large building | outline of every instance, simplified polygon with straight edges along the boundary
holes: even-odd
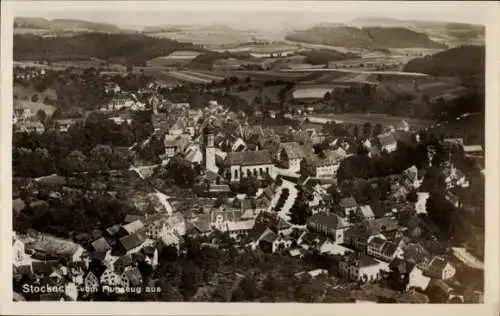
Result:
[[[272,161],[271,155],[268,150],[260,150],[256,151],[236,152],[228,153],[224,163],[226,168],[225,175],[231,182],[235,182],[239,181],[243,178],[252,176],[258,178],[260,178],[267,174],[272,176],[274,171],[274,165]]]
[[[296,142],[288,142],[280,144],[280,150],[278,154],[278,159],[281,165],[291,171],[299,172],[301,167],[301,162],[307,155],[305,149],[301,145]]]

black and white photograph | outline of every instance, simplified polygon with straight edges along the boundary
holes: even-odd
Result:
[[[283,2],[265,9],[266,0],[255,11],[247,1],[245,9],[225,4],[224,9],[210,8],[210,1],[198,1],[198,7],[183,11],[179,3],[170,9],[168,2],[138,10],[120,10],[119,3],[100,9],[73,9],[63,1],[52,2],[54,9],[20,0],[9,22],[12,31],[10,83],[2,82],[3,98],[10,98],[10,148],[2,153],[9,156],[9,180],[12,226],[3,242],[11,248],[11,275],[3,287],[12,286],[12,302],[109,302],[298,303],[359,304],[484,304],[488,277],[485,273],[486,241],[486,152],[499,148],[487,147],[486,66],[488,8],[497,9],[488,3],[446,2],[440,9],[431,2],[391,3],[369,6],[322,1],[318,6],[304,3],[305,9],[290,10]],[[487,243],[498,248],[498,239]]]

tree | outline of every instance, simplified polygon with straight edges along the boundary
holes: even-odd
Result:
[[[303,191],[299,189],[298,195],[293,206],[292,206],[290,210],[290,214],[291,222],[294,224],[298,225],[302,225],[306,224],[307,220],[307,218],[311,216],[312,212],[306,202],[305,196]]]
[[[372,127],[371,123],[367,122],[363,125],[363,136],[366,137],[371,137],[372,131]]]
[[[238,192],[241,193],[247,194],[249,196],[255,196],[258,190],[258,179],[253,176],[248,176],[241,179],[239,183]]]
[[[239,287],[237,287],[237,288],[233,290],[231,297],[231,301],[234,302],[242,302],[246,300],[245,298],[245,294],[241,288]]]
[[[86,170],[87,168],[87,158],[81,151],[75,150],[74,150],[65,158],[60,162],[60,168],[64,173],[68,174],[76,172],[82,172]]]
[[[112,150],[111,146],[107,145],[97,145],[90,153],[90,157],[91,161],[97,164],[102,170],[106,170],[109,169],[111,162],[113,150]]]
[[[195,293],[197,289],[202,278],[201,272],[197,265],[192,261],[187,261],[183,267],[183,271],[181,279],[181,291],[183,295],[185,300],[189,300]]]
[[[47,115],[45,111],[43,109],[39,109],[36,114],[38,119],[41,121],[39,122],[45,123],[46,119],[47,119]]]
[[[382,124],[378,123],[377,123],[374,128],[373,131],[373,136],[377,136],[381,134],[382,134],[383,130],[383,128]]]

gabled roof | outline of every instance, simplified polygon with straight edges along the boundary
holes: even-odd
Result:
[[[114,263],[114,268],[116,269],[120,266],[123,268],[132,265],[133,261],[131,255],[127,254],[118,258]]]
[[[375,215],[370,205],[363,205],[359,207],[359,208],[362,214],[365,218],[368,218],[375,217]]]
[[[343,208],[348,208],[357,207],[358,205],[354,197],[350,196],[351,197],[342,198],[339,203],[339,205]]]
[[[104,237],[102,237],[96,240],[91,243],[93,249],[97,252],[106,252],[112,248]]]
[[[265,242],[273,243],[278,237],[278,235],[269,228],[267,228],[264,232],[259,239],[261,241],[267,241]]]
[[[128,234],[132,234],[138,231],[143,228],[144,228],[144,225],[142,221],[140,220],[135,220],[135,221],[130,223],[123,226],[122,227]]]
[[[301,159],[305,157],[306,157],[305,149],[299,144],[296,142],[288,142],[286,143],[282,143],[280,144],[281,150],[285,151],[288,158],[289,159]]]
[[[128,251],[139,246],[144,242],[143,237],[136,233],[122,237],[119,241],[123,248],[127,251]]]
[[[209,214],[205,214],[198,216],[196,219],[191,221],[190,224],[194,229],[200,233],[205,233],[211,231],[211,215]]]
[[[324,225],[332,229],[337,229],[347,227],[349,224],[342,219],[342,218],[335,214],[318,213],[308,218],[308,224],[312,223],[322,225]]]
[[[260,150],[258,151],[234,152],[229,153],[226,158],[226,163],[231,166],[236,165],[253,165],[272,164],[271,156],[268,150]]]

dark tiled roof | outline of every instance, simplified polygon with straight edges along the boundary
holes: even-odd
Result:
[[[362,254],[359,259],[359,266],[362,267],[366,267],[376,265],[380,264],[379,263],[379,262],[372,258],[363,254]]]
[[[377,249],[380,251],[385,244],[386,242],[385,240],[379,237],[375,237],[371,239],[369,243],[369,246]]]
[[[102,237],[92,242],[91,244],[94,250],[98,252],[107,252],[111,247],[104,237]]]
[[[267,223],[256,223],[252,229],[249,233],[249,237],[251,240],[255,240],[259,239],[269,226]]]
[[[352,198],[352,196],[345,198],[341,199],[340,203],[338,204],[343,208],[348,208],[357,207],[357,203],[353,196]]]
[[[206,214],[198,216],[195,220],[194,220],[189,223],[200,233],[205,233],[211,231],[211,227],[210,214]]]
[[[265,241],[271,243],[273,243],[278,237],[278,235],[271,230],[272,229],[268,229],[270,228],[266,229],[264,233],[261,235],[260,240],[261,241]]]
[[[272,164],[271,156],[268,150],[260,150],[258,151],[234,152],[229,153],[225,160],[228,165],[255,165],[268,164]]]
[[[134,248],[139,246],[140,245],[144,242],[142,237],[138,234],[131,234],[133,235],[128,235],[121,238],[120,239],[119,241],[123,248],[127,251]]]

